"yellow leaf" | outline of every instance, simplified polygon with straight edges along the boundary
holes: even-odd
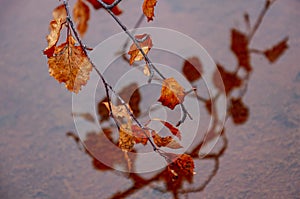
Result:
[[[88,21],[90,17],[90,10],[88,6],[81,0],[78,0],[74,6],[73,10],[74,20],[77,24],[77,29],[81,36],[83,36],[85,33],[87,29],[88,25]]]
[[[161,95],[158,101],[159,101],[165,106],[169,107],[170,109],[174,109],[176,105],[181,103],[185,100],[184,99],[185,96],[184,89],[174,78],[168,78],[163,81],[163,83],[161,91]]]
[[[89,74],[92,69],[92,66],[89,60],[80,46],[74,46],[76,40],[70,35],[69,35],[66,42],[55,48],[53,56],[48,59],[49,71],[50,75],[54,77],[57,81],[65,83],[67,89],[73,92],[78,93],[82,86],[86,84],[89,78]]]

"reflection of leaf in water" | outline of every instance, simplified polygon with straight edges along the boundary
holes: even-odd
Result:
[[[124,153],[118,148],[117,144],[113,142],[112,137],[112,133],[111,129],[103,129],[103,134],[102,132],[98,133],[94,132],[87,133],[86,137],[84,141],[84,144],[87,150],[86,151],[93,159],[93,164],[97,169],[102,170],[114,170],[111,167],[118,165],[122,167],[127,168],[127,161],[124,156]],[[130,158],[133,162],[136,158],[132,155],[130,155]]]
[[[271,48],[264,51],[264,54],[266,57],[270,62],[270,63],[274,63],[285,51],[286,50],[288,49],[287,40],[288,42],[288,37],[285,38],[277,44],[272,47]]]
[[[119,94],[123,99],[123,100],[127,102],[129,101],[129,105],[132,110],[135,117],[137,117],[139,116],[141,112],[139,106],[139,104],[141,100],[141,96],[139,91],[139,87],[137,83],[133,83],[123,88],[122,89],[119,93]]]
[[[100,122],[102,122],[109,119],[110,118],[109,113],[109,111],[103,103],[103,102],[107,102],[107,97],[106,97],[98,103],[98,108],[97,106],[98,113],[100,117]]]
[[[184,154],[164,154],[172,157],[173,162],[168,165],[167,169],[165,169],[161,175],[165,182],[166,182],[167,190],[170,190],[176,193],[182,186],[182,185],[184,181],[189,181],[187,182],[191,183],[193,182],[194,170],[194,163],[193,159],[190,155]]]
[[[248,107],[246,107],[241,98],[236,99],[232,98],[231,101],[231,105],[229,111],[230,112],[234,123],[237,124],[241,124],[245,123],[248,119],[249,115],[249,111]]]
[[[90,121],[88,122],[94,123],[95,121],[95,119],[91,113],[77,113],[73,112],[72,115],[74,117],[81,117],[87,121]]]
[[[242,83],[242,80],[238,77],[236,73],[231,72],[227,71],[226,70],[222,65],[218,64],[217,65],[218,71],[215,71],[214,78],[214,83],[219,90],[222,91],[223,91],[223,87],[222,83],[223,83],[224,83],[225,91],[227,95],[235,88],[240,87]],[[222,82],[219,79],[218,70],[222,78]]]
[[[192,57],[190,58],[189,58],[184,62],[182,71],[186,78],[191,82],[192,82],[200,78],[201,76],[202,69],[202,65],[200,61],[197,57]]]
[[[250,64],[250,57],[248,49],[248,39],[246,35],[238,30],[234,29],[232,29],[231,32],[231,49],[234,53],[236,56],[238,60],[239,66],[243,67],[246,71],[251,71],[252,69],[251,65]]]

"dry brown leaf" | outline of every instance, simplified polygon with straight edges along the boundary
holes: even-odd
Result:
[[[48,58],[53,56],[53,55],[55,48],[56,45],[58,41],[60,36],[60,32],[62,28],[62,26],[64,22],[62,18],[60,18],[56,20],[52,20],[49,25],[49,28],[50,32],[48,36],[47,34],[46,40],[47,38],[48,45],[43,52]]]
[[[141,34],[143,35],[136,35],[135,38],[139,40],[144,40],[144,41],[139,43],[140,46],[145,54],[147,54],[152,47],[152,41],[149,35],[145,34]],[[135,44],[133,43],[130,47],[128,54],[131,56],[129,62],[131,66],[135,61],[139,61],[143,59],[144,59],[144,57]]]
[[[147,17],[148,22],[152,20],[153,20],[154,14],[154,8],[157,2],[157,0],[144,0],[142,7],[144,15]]]
[[[150,137],[150,133],[149,130],[145,130],[136,125],[132,125],[131,127],[134,138],[134,140],[136,144],[140,143],[144,145],[146,145],[148,140],[148,137]]]
[[[65,83],[67,89],[73,92],[78,93],[82,86],[86,84],[89,78],[89,74],[92,69],[92,66],[81,47],[79,46],[74,46],[76,40],[70,35],[69,35],[66,42],[55,48],[53,56],[48,59],[49,71],[50,75],[54,77],[57,81]]]
[[[264,54],[268,60],[272,63],[273,63],[284,53],[287,48],[288,50],[288,43],[287,45],[288,37],[287,37],[281,41],[277,44],[271,48],[264,51]]]
[[[128,124],[123,124],[120,126],[119,137],[119,142],[118,144],[120,148],[124,151],[132,151],[133,148],[135,143],[131,128]]]
[[[183,103],[185,95],[184,90],[184,89],[172,76],[171,78],[165,79],[163,82],[162,88],[161,91],[161,95],[158,101],[160,101],[163,105],[168,107],[173,110],[177,104]]]
[[[180,155],[178,159],[177,159],[175,163],[180,169],[182,171],[188,175],[193,175],[194,173],[194,163],[193,159],[190,155],[186,154],[181,154],[183,155]]]
[[[88,6],[81,0],[78,0],[74,6],[73,10],[74,20],[76,24],[77,22],[77,29],[80,35],[83,36],[85,33],[88,27],[88,21],[90,17],[90,10]]]
[[[159,147],[166,147],[174,149],[178,149],[183,147],[175,140],[170,136],[162,137],[159,135],[154,131],[152,133],[152,137],[154,141],[155,144]]]
[[[231,32],[231,49],[234,53],[236,56],[238,60],[239,66],[243,67],[246,71],[251,71],[252,69],[251,65],[250,64],[250,56],[248,48],[248,37],[243,33],[235,29],[232,29]]]
[[[161,123],[170,130],[170,131],[174,136],[178,137],[179,140],[181,140],[181,134],[179,130],[177,129],[179,128],[174,127],[171,123],[161,120],[160,121]]]
[[[55,20],[62,19],[65,23],[67,15],[65,7],[63,4],[59,6],[54,9],[52,13],[54,21]]]
[[[112,112],[115,117],[125,118],[129,120],[131,119],[131,117],[126,108],[124,105],[122,105],[114,106],[111,102],[110,105],[111,103]],[[103,102],[103,103],[109,111],[109,106],[108,102]],[[132,111],[129,105],[127,104],[126,104],[130,111],[132,112]]]

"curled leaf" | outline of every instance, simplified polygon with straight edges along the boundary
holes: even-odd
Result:
[[[101,4],[97,1],[99,0],[86,0],[90,3],[91,3],[94,8],[97,9],[103,8]],[[114,6],[111,10],[115,15],[119,15],[123,12],[122,11],[118,6]],[[113,3],[116,0],[103,0],[103,2],[109,5]]]
[[[154,8],[157,2],[157,0],[144,0],[142,7],[144,15],[147,17],[148,22],[152,20],[153,20],[154,14]]]
[[[147,54],[152,47],[153,46],[152,41],[149,35],[147,34],[144,34],[140,35],[136,35],[135,37],[138,41],[141,40],[143,41],[141,42],[139,42],[139,44],[144,53]],[[139,61],[143,59],[145,59],[144,58],[143,54],[142,54],[134,43],[130,46],[130,48],[128,54],[131,56],[129,62],[131,66],[135,61]]]
[[[49,25],[49,28],[50,32],[48,36],[47,34],[46,40],[47,38],[48,45],[43,52],[48,58],[53,56],[53,55],[55,48],[56,45],[58,41],[60,36],[60,32],[62,28],[62,26],[64,22],[62,18],[60,18],[56,20],[52,20]]]
[[[177,104],[179,104],[183,102],[185,96],[184,89],[172,76],[171,78],[165,79],[163,82],[161,91],[161,95],[159,99],[157,100],[159,101],[165,106],[166,106],[173,110]]]
[[[89,60],[80,46],[75,46],[75,39],[70,35],[69,35],[66,42],[55,48],[53,56],[48,59],[49,71],[50,75],[54,77],[57,81],[65,83],[67,89],[73,92],[78,93],[82,86],[86,84],[89,78],[89,74],[92,69],[92,66]]]
[[[78,0],[74,6],[73,10],[74,20],[76,24],[77,22],[77,29],[80,35],[83,36],[85,33],[87,29],[88,25],[88,21],[90,17],[90,10],[88,6],[81,0]]]
[[[66,21],[67,13],[64,5],[63,4],[57,7],[53,10],[52,15],[54,20],[62,19],[63,23],[64,22]]]
[[[183,147],[175,140],[170,136],[164,137],[162,137],[159,135],[154,131],[152,133],[152,137],[154,141],[155,144],[159,147],[166,147],[174,149],[178,149]]]
[[[287,45],[288,37],[285,38],[277,44],[271,48],[264,51],[264,54],[267,59],[272,63],[273,63],[284,53],[287,48],[288,50],[288,43]]]

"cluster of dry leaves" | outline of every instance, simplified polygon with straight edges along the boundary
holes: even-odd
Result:
[[[90,17],[90,11],[89,7],[84,0],[77,0],[73,8],[73,22],[64,3],[53,10],[53,18],[50,23],[49,27],[50,33],[46,38],[49,45],[43,51],[48,58],[49,72],[58,82],[65,83],[66,88],[72,92],[78,93],[87,82],[89,78],[90,73],[94,67],[87,54],[87,48],[82,45],[77,33],[83,36],[87,30],[88,26],[88,21]],[[139,125],[133,124],[132,111],[129,106],[124,104],[115,106],[109,102],[103,102],[117,120],[119,127],[119,137],[118,146],[126,153],[132,151],[135,144],[140,143],[146,145],[151,139],[157,147],[166,147],[174,149],[183,148],[177,140],[181,140],[181,136],[180,131],[169,122],[156,119],[171,131],[171,135],[163,137],[152,129]],[[185,95],[184,88],[172,77],[163,80],[162,84],[161,95],[158,101],[172,110],[179,104],[183,103]],[[129,64],[131,65],[135,62],[143,60],[153,46],[150,35],[146,34],[134,36],[138,42],[139,46],[134,43],[130,46],[128,53],[130,57]],[[187,173],[193,174],[194,164],[192,159],[189,155],[173,154],[173,167],[176,169],[171,169],[172,172],[182,170]],[[147,18],[148,22],[154,19],[154,8],[157,2],[156,0],[144,0],[142,7],[143,13]],[[96,0],[86,0],[96,9],[102,8],[102,5]],[[110,9],[116,16],[123,12],[117,5]],[[60,36],[63,30],[67,33],[66,41],[59,44]],[[115,0],[103,0],[103,2],[109,5]],[[144,72],[149,67],[146,63]],[[76,29],[74,29],[73,24],[76,24]]]

